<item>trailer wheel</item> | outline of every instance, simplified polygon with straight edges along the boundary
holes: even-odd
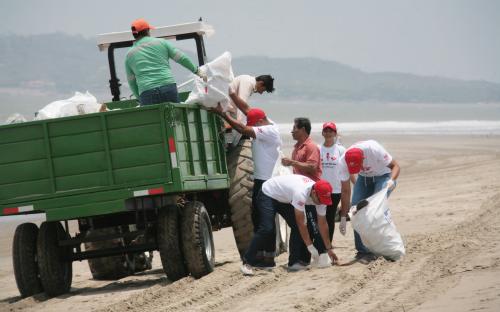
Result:
[[[214,270],[215,262],[215,251],[211,224],[209,215],[202,202],[196,201],[186,203],[182,213],[182,230],[183,250],[189,272],[194,278],[199,278],[210,273]]]
[[[88,259],[88,264],[94,280],[116,280],[133,274],[133,272],[130,268],[125,255],[117,255],[115,256],[111,256]],[[89,242],[84,244],[86,251],[105,249],[122,246],[124,242],[119,238],[115,239],[103,241]],[[115,234],[120,230],[116,227],[111,227],[107,228],[94,229],[87,231],[87,236],[98,235]]]
[[[71,252],[71,248],[58,246],[58,242],[69,237],[69,236],[59,222],[43,222],[40,228],[37,243],[38,264],[41,283],[47,295],[53,297],[68,292],[70,288],[72,280],[72,263],[69,257]]]
[[[17,226],[15,231],[12,248],[14,273],[17,286],[22,297],[28,297],[43,291],[38,273],[37,254],[37,245],[38,227],[32,223],[24,223]]]
[[[231,180],[229,192],[229,204],[231,212],[231,218],[234,236],[238,250],[241,257],[246,251],[252,238],[254,229],[251,216],[252,214],[253,165],[251,148],[251,144],[249,140],[245,140],[243,144],[236,147],[230,151],[227,159],[228,165],[228,172]]]
[[[157,238],[161,261],[165,273],[170,280],[175,281],[188,275],[185,265],[184,258],[181,248],[179,216],[178,207],[176,206],[169,206],[160,209],[158,220],[158,225]]]

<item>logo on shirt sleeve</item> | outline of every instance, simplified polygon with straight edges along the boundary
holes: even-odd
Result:
[[[263,133],[263,129],[261,128],[257,128],[260,133]]]
[[[301,201],[297,201],[299,202],[297,204],[302,207],[306,204],[305,203]]]

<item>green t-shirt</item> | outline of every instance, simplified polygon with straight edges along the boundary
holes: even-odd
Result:
[[[172,59],[187,69],[194,73],[197,71],[197,66],[182,52],[165,39],[155,38],[147,36],[142,38],[134,43],[127,53],[125,63],[126,72],[129,85],[135,97],[138,98],[141,93],[148,90],[166,85],[176,83],[172,74],[169,59]]]

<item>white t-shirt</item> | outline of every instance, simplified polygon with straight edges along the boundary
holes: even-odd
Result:
[[[281,144],[281,139],[278,126],[269,120],[272,124],[263,126],[253,127],[256,137],[256,138],[252,140],[252,155],[254,163],[254,179],[267,180],[271,177],[276,163],[279,156],[279,151]]]
[[[255,92],[256,85],[256,81],[255,77],[248,75],[241,75],[236,77],[235,77],[229,86],[238,96],[248,104],[249,97]],[[230,108],[229,111],[235,119],[246,125],[247,120],[245,114],[240,110],[237,107],[234,103],[230,97],[229,99],[229,104]],[[230,135],[227,135],[226,138],[234,146],[236,146],[242,136],[242,134],[233,129]]]
[[[392,161],[392,156],[377,142],[373,140],[368,140],[366,141],[361,141],[356,143],[347,149],[346,152],[352,148],[359,148],[363,151],[364,155],[363,165],[358,175],[369,177],[380,176],[391,172],[391,168],[387,167]],[[344,155],[340,160],[339,169],[339,175],[342,181],[346,181],[349,177],[349,174],[346,162],[345,161]]]
[[[338,165],[341,157],[345,151],[345,147],[336,143],[329,147],[323,145],[319,145],[321,155],[322,169],[322,177],[320,178],[327,180],[331,185],[333,190],[332,193],[339,194],[341,193],[341,181],[339,175],[339,170]]]
[[[305,205],[315,205],[310,196],[311,189],[315,182],[309,178],[301,175],[292,174],[292,175],[279,176],[273,177],[263,183],[262,192],[266,195],[282,203],[290,204],[296,209],[302,212],[305,212]],[[316,205],[316,210],[318,215],[322,216],[326,216],[326,205],[321,205]]]

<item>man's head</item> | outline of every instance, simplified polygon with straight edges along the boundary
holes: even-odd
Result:
[[[294,125],[291,133],[294,140],[296,140],[300,142],[304,141],[310,135],[311,129],[311,124],[309,119],[304,117],[294,118]]]
[[[132,22],[131,26],[131,30],[133,35],[135,39],[141,38],[147,36],[149,36],[149,30],[151,29],[155,29],[154,27],[149,24],[146,20],[142,19],[137,19]]]
[[[332,204],[332,200],[331,196],[332,190],[333,192],[332,187],[328,181],[324,180],[319,180],[314,184],[312,189],[311,192],[311,196],[315,204],[333,205]]]
[[[269,92],[273,92],[274,91],[273,82],[274,82],[274,78],[270,75],[261,75],[257,77],[256,78],[256,91],[257,93],[261,94],[265,91]]]
[[[325,139],[325,140],[334,139],[337,134],[337,129],[335,123],[331,122],[327,122],[323,124],[323,127],[322,134]]]
[[[356,174],[360,172],[363,164],[364,155],[363,151],[359,148],[350,148],[346,151],[345,156],[345,160],[350,174]]]
[[[268,124],[266,115],[264,111],[258,108],[251,108],[247,113],[247,126],[260,126],[266,124]]]

